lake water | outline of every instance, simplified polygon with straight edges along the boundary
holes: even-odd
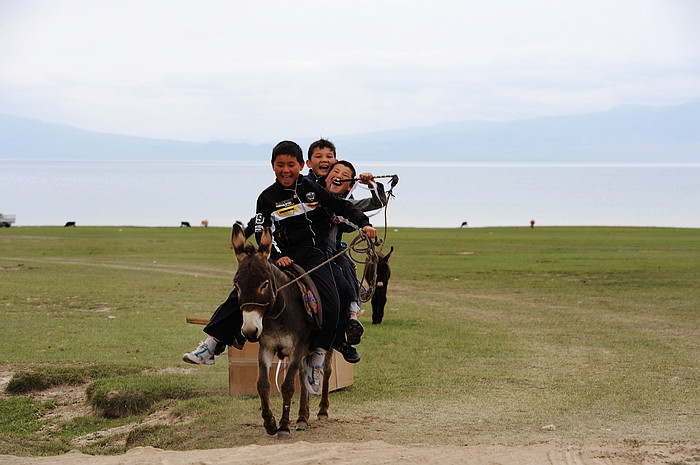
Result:
[[[589,165],[390,163],[357,163],[358,170],[381,174],[399,174],[400,180],[387,212],[388,227],[459,227],[464,220],[471,227],[502,226],[528,226],[532,218],[538,226],[599,226],[700,227],[700,164],[682,165]],[[253,215],[258,194],[275,180],[269,162],[150,162],[0,161],[0,212],[17,216],[16,225],[61,225],[70,220],[79,225],[179,226],[182,220],[197,226],[207,218],[210,226],[230,226],[234,220],[246,221]],[[372,217],[374,226],[384,226],[383,214]],[[359,198],[368,195],[358,189]]]

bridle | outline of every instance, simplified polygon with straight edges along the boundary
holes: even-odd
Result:
[[[343,254],[347,254],[350,259],[356,263],[366,265],[364,266],[373,265],[374,275],[368,283],[370,288],[364,289],[364,282],[365,278],[364,273],[360,283],[361,290],[360,295],[360,299],[363,303],[369,301],[374,293],[376,282],[376,265],[378,261],[378,257],[375,247],[383,244],[383,239],[370,240],[360,229],[359,233],[347,247],[332,256],[315,267],[296,277],[283,285],[279,286],[275,276],[275,272],[272,268],[273,264],[268,261],[265,265],[269,275],[271,299],[266,303],[254,302],[250,302],[238,303],[241,309],[245,306],[252,306],[273,309],[277,301],[277,296],[281,290],[299,281],[314,271],[324,266]],[[268,315],[269,318],[276,319],[283,313],[286,308],[286,302],[283,298],[283,304],[281,309],[274,315]],[[366,260],[360,260],[355,258],[352,254],[353,252],[366,255]],[[366,247],[360,247],[359,242],[366,242]]]
[[[282,288],[286,287],[288,283],[279,288],[277,282],[273,268],[272,270],[272,265],[269,261],[265,263],[265,267],[268,273],[270,285],[270,289],[269,292],[271,296],[267,303],[253,302],[248,302],[240,303],[239,306],[241,309],[245,306],[251,306],[274,309],[275,305],[277,302],[277,295]],[[282,308],[274,315],[267,316],[272,319],[277,319],[282,314],[286,307],[286,301],[283,300]]]

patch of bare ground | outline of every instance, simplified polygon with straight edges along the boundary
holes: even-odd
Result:
[[[153,413],[141,420],[117,427],[107,429],[90,433],[82,436],[76,437],[71,440],[71,444],[76,447],[84,447],[103,439],[114,436],[121,436],[120,440],[112,442],[112,445],[126,445],[126,439],[129,432],[139,427],[159,425],[173,425],[187,423],[193,421],[194,417],[173,416],[170,412],[170,407],[166,408]]]
[[[93,415],[93,411],[87,400],[86,392],[87,384],[79,385],[61,386],[42,391],[34,392],[27,394],[31,397],[43,402],[54,400],[56,406],[43,417],[49,421],[44,428],[48,430],[56,429],[59,422],[66,422],[78,417]]]
[[[25,395],[41,402],[53,401],[55,406],[44,415],[43,419],[48,420],[42,430],[49,431],[56,430],[61,423],[67,422],[76,418],[94,415],[94,411],[87,398],[86,391],[88,384],[60,386],[45,390],[31,392]],[[170,407],[165,407],[138,421],[116,427],[90,433],[70,440],[74,447],[82,447],[111,436],[124,436],[121,440],[123,446],[129,432],[139,427],[156,425],[160,424],[167,425],[185,424],[192,421],[196,418],[170,415]],[[15,373],[11,371],[0,370],[0,397],[9,397],[5,389]],[[155,371],[153,373],[191,373],[194,368],[186,367],[171,367]],[[118,440],[114,445],[120,445]]]
[[[17,257],[6,257],[7,260],[19,261],[35,263],[57,263],[65,265],[78,265],[102,267],[106,268],[126,270],[159,272],[178,275],[214,278],[231,278],[231,270],[210,267],[193,265],[169,264],[154,262],[149,263],[141,262],[119,261],[100,261],[89,259],[70,259],[46,257],[39,258]]]
[[[56,407],[47,412],[44,418],[50,420],[46,425],[45,428],[50,430],[55,429],[58,422],[62,422],[69,421],[77,417],[92,415],[92,409],[87,400],[86,391],[87,384],[81,385],[68,385],[55,387],[47,390],[30,392],[26,395],[41,402],[53,401]],[[14,371],[0,370],[0,398],[6,398],[10,396],[6,391],[6,387],[14,375]]]
[[[144,373],[167,374],[192,374],[197,373],[197,366],[187,366],[179,367],[175,366],[166,367],[161,369],[155,370],[144,370]]]
[[[6,393],[5,391],[6,387],[14,375],[14,371],[9,371],[0,367],[0,397],[6,397]]]

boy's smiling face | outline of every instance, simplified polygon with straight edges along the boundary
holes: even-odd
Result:
[[[293,187],[303,168],[303,164],[298,161],[296,157],[289,155],[281,154],[276,157],[273,164],[273,168],[277,180],[285,187]]]
[[[320,177],[327,176],[331,168],[337,160],[335,154],[332,149],[328,147],[318,148],[314,149],[310,159],[306,161],[307,167]]]
[[[350,188],[350,181],[346,181],[338,184],[333,183],[334,180],[349,179],[353,178],[353,173],[350,168],[342,164],[335,164],[326,178],[326,186],[327,190],[336,195],[342,195],[348,192]]]

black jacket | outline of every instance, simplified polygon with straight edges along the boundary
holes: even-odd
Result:
[[[368,217],[349,201],[335,197],[324,188],[303,176],[299,176],[294,186],[290,188],[285,187],[277,181],[262,192],[257,201],[255,224],[255,233],[258,244],[264,227],[268,226],[272,228],[273,244],[272,258],[276,259],[289,254],[288,250],[301,246],[315,246],[325,251],[331,225],[330,212],[349,220],[360,228],[370,224]]]

